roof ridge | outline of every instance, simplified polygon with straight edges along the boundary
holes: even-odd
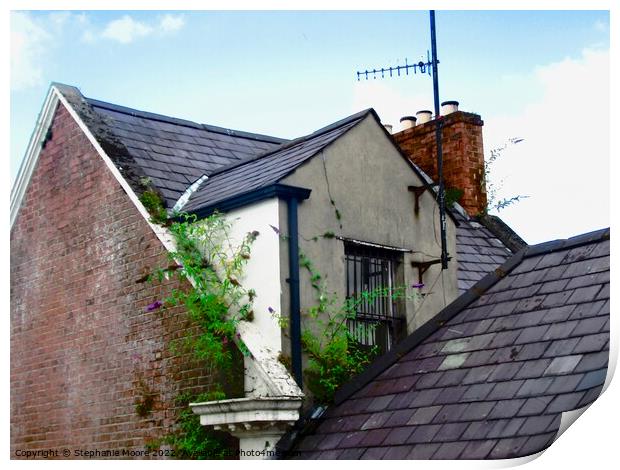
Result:
[[[592,243],[596,241],[602,241],[610,239],[610,227],[601,229],[574,236],[567,239],[559,239],[525,247],[525,258],[534,256],[577,247],[583,245]]]
[[[336,393],[334,403],[340,404],[409,352],[420,344],[443,325],[480,297],[490,288],[506,276],[527,257],[543,254],[608,239],[610,235],[610,229],[607,228],[579,235],[565,240],[557,240],[524,247],[505,261],[502,265],[489,273],[425,323],[387,353],[373,361],[366,370],[344,385]]]
[[[179,125],[182,126],[205,130],[216,133],[228,135],[271,143],[281,143],[286,142],[289,140],[277,137],[237,130],[212,125],[199,123],[184,119],[132,108],[125,106],[107,102],[92,98],[85,97],[91,106],[105,109],[151,120]]]

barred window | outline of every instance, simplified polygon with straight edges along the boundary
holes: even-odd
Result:
[[[404,322],[401,303],[394,300],[391,295],[394,288],[400,284],[402,264],[402,252],[350,243],[345,243],[345,250],[347,289],[347,298],[356,303],[355,318],[348,320],[349,331],[360,346],[368,348],[377,347],[379,353],[383,353],[390,349],[400,336],[403,331]]]

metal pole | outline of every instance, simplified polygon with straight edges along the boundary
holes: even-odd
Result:
[[[431,46],[432,54],[433,86],[436,129],[436,139],[439,188],[438,192],[440,219],[441,245],[441,259],[442,269],[447,269],[448,265],[448,260],[446,234],[445,187],[444,189],[443,168],[442,143],[442,119],[440,119],[440,108],[438,82],[438,68],[436,38],[435,19],[435,11],[430,9]]]

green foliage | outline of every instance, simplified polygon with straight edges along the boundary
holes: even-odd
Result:
[[[138,388],[140,392],[140,395],[136,401],[135,408],[136,414],[140,417],[144,418],[150,414],[153,408],[155,401],[155,397],[154,393],[150,390],[144,381],[140,379]]]
[[[217,391],[198,395],[193,397],[187,393],[177,397],[177,404],[181,407],[177,420],[177,431],[168,435],[159,444],[169,444],[175,451],[175,458],[180,459],[223,459],[230,455],[225,437],[221,434],[209,430],[200,424],[199,416],[193,413],[188,405],[192,402],[201,402],[225,399],[224,393]]]
[[[141,178],[140,183],[144,189],[139,198],[141,202],[147,210],[151,216],[151,222],[158,224],[165,224],[168,219],[168,215],[163,198],[161,196],[153,187],[149,178]]]
[[[459,201],[464,194],[464,190],[457,188],[446,188],[444,198],[445,196],[445,206],[449,208],[455,203]]]
[[[305,370],[306,384],[317,402],[327,404],[332,403],[335,392],[340,386],[365,369],[377,352],[376,348],[365,350],[360,348],[349,328],[347,320],[354,319],[359,308],[363,304],[373,303],[375,299],[389,297],[394,301],[408,296],[404,286],[391,289],[383,288],[362,292],[358,298],[350,298],[341,303],[335,293],[329,293],[322,275],[316,270],[312,262],[305,254],[300,253],[300,266],[309,272],[311,285],[316,292],[317,304],[307,310],[307,318],[311,320],[311,326],[302,331],[302,346],[308,355],[308,366]]]
[[[247,354],[247,349],[236,335],[237,325],[240,320],[251,321],[253,317],[252,302],[256,295],[253,290],[246,290],[241,284],[243,269],[250,258],[250,247],[258,236],[258,232],[248,233],[238,246],[234,246],[229,236],[230,224],[218,213],[198,222],[193,215],[181,214],[178,220],[172,223],[169,228],[176,242],[176,250],[168,254],[175,265],[155,271],[154,277],[161,281],[173,275],[181,279],[191,279],[194,285],[192,289],[174,289],[171,294],[165,301],[166,306],[184,305],[191,321],[200,328],[199,336],[190,338],[191,348],[198,359],[213,362],[219,366],[228,366],[231,360],[228,345],[235,340],[242,351]]]
[[[167,225],[176,242],[176,250],[169,253],[171,265],[158,269],[147,278],[152,281],[164,281],[172,277],[193,282],[193,288],[174,288],[168,297],[149,306],[147,310],[154,310],[162,306],[172,306],[183,305],[192,324],[197,327],[198,333],[193,332],[184,338],[183,346],[194,354],[197,359],[213,365],[221,370],[232,366],[231,347],[234,341],[245,356],[251,354],[236,333],[238,322],[242,320],[251,321],[253,317],[252,303],[256,295],[255,291],[244,289],[241,283],[244,268],[250,258],[250,249],[259,232],[249,232],[237,246],[229,239],[230,224],[218,213],[200,221],[193,215],[179,214],[174,221],[167,220],[161,223]],[[228,445],[219,434],[207,431],[205,427],[200,425],[199,417],[186,406],[190,402],[211,401],[225,398],[224,394],[219,391],[193,397],[185,395],[178,397],[178,401],[183,407],[179,413],[176,431],[161,441],[173,446],[176,458],[222,458],[229,455]],[[143,400],[136,405],[136,411],[139,415],[148,414],[149,404]],[[146,202],[151,205],[151,199],[147,195]],[[170,345],[178,350],[178,343]]]

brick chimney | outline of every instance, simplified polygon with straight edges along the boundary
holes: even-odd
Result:
[[[442,103],[443,135],[443,159],[445,188],[455,190],[462,190],[463,194],[458,201],[472,217],[485,211],[487,203],[487,196],[484,181],[484,158],[482,136],[483,121],[479,115],[458,110],[458,102],[451,101]],[[392,134],[393,138],[407,156],[435,181],[438,182],[435,135],[436,120],[431,120]]]

